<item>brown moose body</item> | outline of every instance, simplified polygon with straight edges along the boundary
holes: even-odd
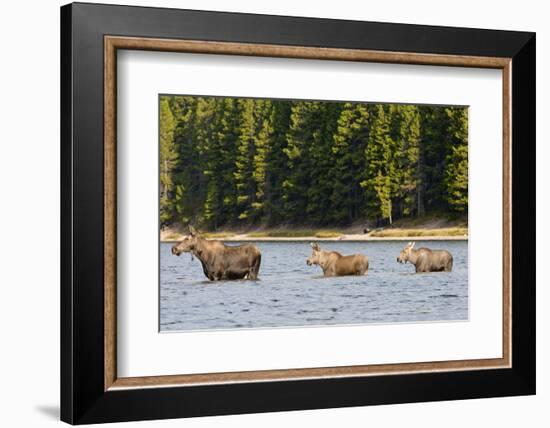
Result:
[[[451,272],[453,264],[453,257],[449,251],[445,250],[432,250],[428,248],[424,248],[414,249],[415,243],[409,242],[400,253],[396,260],[400,263],[404,263],[409,262],[415,266],[416,273],[435,272]]]
[[[195,229],[194,227],[190,226],[188,235],[180,242],[172,247],[172,253],[179,256],[182,252],[187,252],[198,258],[202,265],[205,276],[212,281],[217,280],[240,279],[257,279],[261,261],[261,252],[254,244],[246,244],[235,246],[227,246],[220,241],[204,239]]]
[[[359,254],[344,256],[335,251],[322,251],[317,243],[312,243],[312,255],[307,259],[306,263],[309,265],[318,265],[322,268],[324,276],[334,276],[357,275],[366,275],[369,267],[369,260],[367,256]]]

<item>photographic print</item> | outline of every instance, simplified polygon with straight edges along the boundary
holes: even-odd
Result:
[[[531,395],[536,392],[535,152],[536,36],[529,32],[446,27],[77,3],[61,7],[61,109],[60,418],[71,424],[132,421],[445,400]]]
[[[293,327],[468,320],[468,106],[425,105],[360,102],[247,98],[163,94],[159,95],[160,331]]]

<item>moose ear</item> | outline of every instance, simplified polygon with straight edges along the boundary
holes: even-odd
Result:
[[[194,236],[198,234],[198,233],[195,228],[191,225],[188,226],[190,227],[188,227],[190,235]]]
[[[311,246],[313,249],[314,250],[319,251],[319,245],[317,243],[313,243],[312,241]]]
[[[411,242],[410,245],[411,250],[415,245],[415,242]]]

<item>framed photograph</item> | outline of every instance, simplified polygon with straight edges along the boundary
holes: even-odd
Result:
[[[535,394],[535,37],[533,33],[75,3],[61,8],[61,190],[62,194],[61,373],[61,420],[75,424]]]

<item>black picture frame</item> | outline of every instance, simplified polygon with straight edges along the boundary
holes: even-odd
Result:
[[[73,424],[78,424],[339,407],[535,394],[535,44],[535,33],[259,15],[77,3],[61,7],[61,420]],[[512,367],[504,369],[456,371],[374,376],[118,390],[104,390],[104,244],[104,153],[103,148],[104,126],[104,35],[358,49],[435,54],[502,57],[512,58],[512,322]]]

